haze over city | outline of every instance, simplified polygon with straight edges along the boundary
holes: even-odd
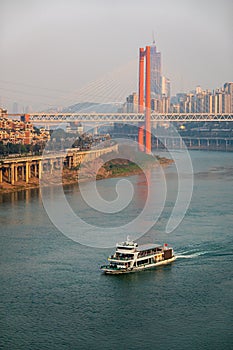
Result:
[[[142,1],[75,1],[54,1],[2,0],[0,6],[0,27],[1,31],[0,42],[1,55],[0,104],[11,111],[14,101],[21,106],[29,105],[32,110],[41,110],[56,106],[66,106],[84,100],[103,102],[122,100],[133,91],[137,91],[138,67],[138,47],[152,44],[153,36],[158,50],[162,53],[162,72],[171,80],[172,96],[178,92],[193,90],[198,84],[207,89],[214,89],[221,86],[228,81],[232,81],[233,73],[232,65],[233,53],[231,42],[232,34],[231,14],[233,9],[232,1],[224,0],[220,2],[207,0],[194,2],[182,0],[172,1],[148,0]]]

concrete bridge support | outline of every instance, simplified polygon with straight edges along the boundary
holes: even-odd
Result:
[[[42,173],[45,171],[51,174],[57,169],[62,169],[64,162],[70,169],[79,165],[85,156],[89,162],[90,161],[104,154],[111,152],[118,152],[118,144],[101,149],[81,152],[74,149],[67,150],[67,154],[61,155],[52,154],[47,156],[45,159],[40,156],[24,157],[17,157],[13,159],[6,158],[1,160],[0,167],[0,184],[5,180],[12,185],[19,181],[19,179],[28,183],[31,177],[33,176],[41,179]]]
[[[10,182],[13,186],[15,182],[15,174],[14,163],[11,164],[9,175],[10,173]]]
[[[42,162],[43,161],[39,160],[38,165],[38,178],[41,179],[42,171]]]
[[[15,177],[15,182],[19,181],[18,180],[18,165],[15,165],[15,175],[14,173]]]
[[[144,150],[144,126],[139,126],[138,129],[138,139],[139,149],[142,153]]]
[[[25,182],[28,183],[29,181],[29,164],[30,163],[26,162],[25,169]]]

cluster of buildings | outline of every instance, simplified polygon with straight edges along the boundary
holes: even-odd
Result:
[[[25,145],[34,144],[34,145],[40,143],[45,142],[50,139],[50,132],[44,129],[36,130],[33,126],[31,122],[27,121],[18,120],[14,120],[7,118],[7,111],[1,108],[0,109],[0,141],[4,144],[12,143],[13,144],[21,144]]]
[[[151,89],[151,110],[158,113],[233,113],[233,82],[226,82],[223,87],[214,91],[206,90],[202,90],[199,85],[195,90],[188,93],[179,93],[175,96],[171,98],[171,84],[169,79],[162,75],[161,62],[161,52],[158,52],[154,40],[153,43],[150,47],[150,67]],[[134,92],[127,97],[123,107],[119,109],[119,112],[130,113],[138,113],[138,94]]]
[[[170,111],[174,113],[233,113],[233,82],[226,82],[223,87],[212,92],[209,90],[202,90],[200,86],[197,87],[196,90],[189,93],[180,93],[172,98],[172,102],[170,106]]]
[[[212,114],[221,113],[233,113],[233,82],[225,83],[223,87],[212,92],[209,90],[202,90],[199,85],[195,90],[188,93],[179,93],[175,96],[171,98],[163,94],[159,97],[155,98],[151,97],[151,110],[155,112],[162,113],[214,113]],[[131,113],[138,113],[138,94],[134,92],[127,97],[124,105],[120,112]]]

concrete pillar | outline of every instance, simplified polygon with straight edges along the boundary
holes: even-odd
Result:
[[[17,183],[18,179],[18,167],[19,166],[15,165],[15,180]]]
[[[10,175],[11,173],[10,177],[11,175],[11,181],[10,181],[13,186],[15,182],[15,175],[14,177],[15,173],[14,175],[15,168],[13,163],[11,164],[11,168]]]
[[[25,182],[28,183],[29,181],[29,164],[30,163],[26,162],[26,167],[25,171],[26,169],[25,174],[26,172],[25,178]]]
[[[43,161],[39,160],[38,169],[38,178],[41,179],[42,169],[42,162]]]
[[[31,163],[28,163],[28,177],[30,180],[31,176]]]

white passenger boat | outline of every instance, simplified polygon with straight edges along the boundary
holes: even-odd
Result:
[[[160,265],[168,264],[174,261],[176,258],[174,254],[173,249],[166,244],[162,245],[158,244],[147,244],[139,245],[127,237],[126,242],[118,243],[116,246],[116,250],[114,254],[108,258],[109,264],[100,267],[102,271],[107,274],[119,274],[126,273],[135,272],[156,267]]]

